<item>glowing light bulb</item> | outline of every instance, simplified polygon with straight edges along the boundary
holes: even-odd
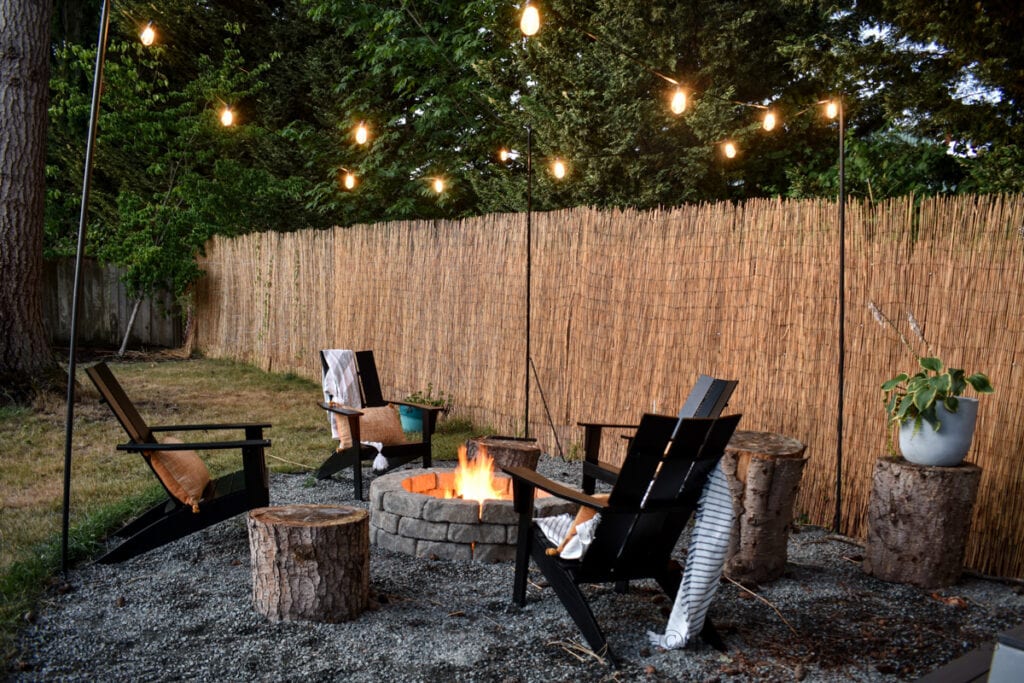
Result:
[[[433,188],[435,192],[439,194],[443,192],[445,188],[445,181],[441,178],[435,178],[433,181]]]
[[[233,125],[234,121],[234,115],[230,107],[224,107],[220,114],[220,121],[223,126],[228,127]]]
[[[526,36],[533,36],[539,31],[540,25],[540,19],[539,12],[536,7],[528,3],[523,11],[520,23],[521,32]]]
[[[775,127],[777,122],[776,117],[774,113],[769,110],[765,115],[763,122],[763,126],[764,130],[769,131],[773,130]]]
[[[566,173],[566,167],[564,162],[557,159],[553,161],[551,168],[552,173],[556,179],[561,179],[565,177]]]
[[[725,156],[730,159],[734,158],[737,154],[737,150],[733,142],[726,142],[723,146],[723,151]]]
[[[352,190],[355,186],[357,181],[356,176],[350,172],[346,172],[343,179],[343,184],[346,190]]]
[[[156,35],[152,24],[150,21],[144,28],[140,34],[140,40],[143,45],[149,47],[154,43]]]
[[[686,94],[682,89],[677,89],[672,96],[670,107],[672,112],[677,115],[681,114],[685,111],[687,104],[687,99]]]
[[[356,143],[361,145],[366,143],[369,138],[369,134],[367,126],[363,123],[360,123],[357,127],[354,134]]]
[[[521,32],[526,36],[533,36],[539,31],[540,25],[540,18],[538,9],[527,1],[522,14],[520,25]]]
[[[504,162],[508,161],[509,157],[509,152],[506,148],[501,148],[498,154],[500,161]]]
[[[838,106],[837,102],[833,101],[829,101],[826,106],[826,114],[827,118],[832,119],[836,118],[838,115]]]

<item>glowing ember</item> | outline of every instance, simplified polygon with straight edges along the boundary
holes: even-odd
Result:
[[[494,479],[494,461],[481,447],[476,456],[471,462],[467,460],[466,447],[460,445],[458,455],[459,465],[454,471],[453,491],[451,497],[476,500],[482,503],[486,499],[499,500],[507,497],[504,491],[496,487]]]

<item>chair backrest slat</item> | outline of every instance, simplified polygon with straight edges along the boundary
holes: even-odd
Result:
[[[737,386],[739,381],[721,379],[702,374],[698,378],[678,414],[680,420],[693,417],[702,418],[714,418],[720,416]]]
[[[115,416],[127,433],[133,443],[154,443],[154,438],[152,432],[105,363],[101,362],[85,369],[86,373],[110,407]]]
[[[384,400],[372,350],[365,350],[355,352],[357,369],[364,407],[377,407],[386,405],[386,401]]]
[[[660,464],[677,423],[677,419],[669,416],[644,414],[634,436],[631,440],[615,485],[609,495],[609,506],[614,507],[639,507],[645,493]]]

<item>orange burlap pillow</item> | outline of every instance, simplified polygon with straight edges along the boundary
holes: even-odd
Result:
[[[179,501],[191,507],[194,513],[199,513],[199,503],[210,480],[208,468],[195,451],[185,450],[181,451],[149,451],[144,454],[148,459],[154,471],[168,491]],[[179,439],[172,437],[164,437],[160,443],[183,443]]]
[[[358,409],[364,414],[360,417],[360,440],[364,442],[375,442],[387,445],[404,444],[406,442],[397,408],[391,404],[384,406]],[[334,418],[339,437],[339,449],[348,448],[352,443],[348,421],[344,416],[334,413]]]

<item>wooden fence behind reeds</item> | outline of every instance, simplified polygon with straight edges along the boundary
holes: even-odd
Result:
[[[836,506],[839,248],[837,206],[829,201],[753,200],[652,211],[572,209],[533,215],[531,350],[537,373],[531,380],[529,432],[550,452],[578,453],[581,420],[631,423],[647,410],[674,415],[699,372],[741,381],[728,410],[745,414],[740,428],[785,433],[809,444],[798,512],[818,524],[831,525]],[[525,384],[525,215],[505,214],[456,221],[400,222],[325,231],[256,234],[210,242],[203,265],[207,273],[198,289],[195,346],[208,356],[239,359],[272,371],[296,373],[319,380],[319,348],[374,349],[386,395],[399,399],[430,384],[455,396],[455,413],[508,434],[522,434]],[[846,216],[845,361],[842,461],[842,532],[863,537],[873,465],[888,450],[880,382],[916,364],[894,329],[876,320],[872,306],[890,319],[920,353],[931,352],[954,366],[989,373],[997,393],[983,398],[971,460],[984,469],[967,558],[968,567],[1001,576],[1024,576],[1024,402],[1018,400],[1024,389],[1024,196],[983,197],[848,203]],[[919,322],[927,347],[911,331],[908,312]],[[622,450],[614,437],[607,447]]]

